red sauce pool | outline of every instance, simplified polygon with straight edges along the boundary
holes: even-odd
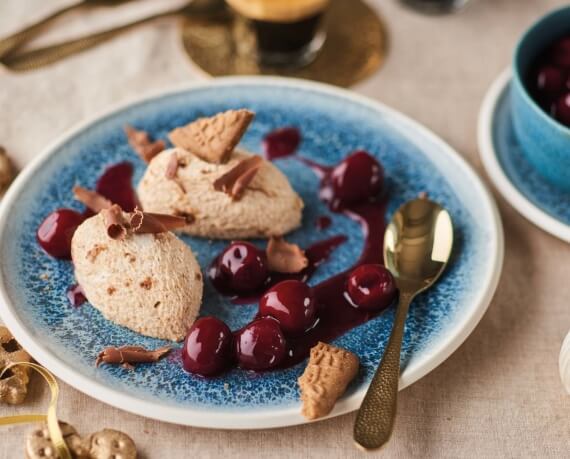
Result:
[[[383,264],[382,252],[385,223],[386,201],[374,195],[359,203],[332,207],[332,211],[342,214],[358,222],[364,235],[364,246],[359,258],[351,268],[312,287],[317,305],[317,320],[314,326],[299,335],[286,337],[286,355],[276,368],[285,368],[295,365],[308,357],[311,348],[320,341],[328,342],[379,315],[382,311],[368,311],[355,308],[346,297],[347,278],[353,269],[364,264]],[[306,281],[319,265],[329,256],[331,251],[348,238],[344,235],[323,241],[306,249],[306,254],[310,261],[309,267],[300,273],[293,275],[272,274],[270,282],[266,289],[280,281],[291,278]],[[325,190],[330,195],[330,177],[335,167],[324,166],[303,158],[296,158],[312,169],[321,181],[320,193]],[[258,295],[245,297],[235,296],[234,303],[249,303],[260,297]],[[370,176],[368,169],[364,175]]]

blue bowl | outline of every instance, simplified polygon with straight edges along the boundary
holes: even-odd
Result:
[[[570,34],[570,5],[556,10],[543,17],[531,26],[519,41],[515,52],[513,66],[513,83],[511,87],[511,103],[513,122],[516,135],[522,148],[523,153],[532,166],[549,182],[562,190],[570,192],[570,129],[558,122],[547,114],[530,95],[525,85],[526,76],[535,59],[550,45],[557,39],[566,34]]]

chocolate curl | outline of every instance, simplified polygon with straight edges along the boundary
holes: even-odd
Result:
[[[187,223],[186,219],[182,217],[171,215],[142,212],[143,211],[136,209],[130,220],[130,225],[133,232],[137,234],[153,234],[166,232],[184,227]]]
[[[144,214],[137,206],[132,214],[131,213],[129,225],[132,230],[135,231],[140,228],[142,224],[144,216]]]
[[[121,347],[107,347],[100,352],[96,360],[96,368],[102,363],[119,364],[129,369],[133,369],[133,364],[140,363],[151,363],[156,362],[165,355],[170,352],[171,348],[170,346],[165,346],[152,351],[140,346],[125,346]]]
[[[121,240],[125,238],[127,234],[127,223],[124,218],[123,213],[120,206],[114,204],[110,208],[101,210],[104,219],[108,236],[112,239],[117,240]]]
[[[213,185],[215,190],[224,192],[230,196],[235,201],[239,200],[242,196],[244,191],[254,178],[263,163],[262,157],[257,156],[253,156],[242,161],[215,181]]]
[[[149,163],[152,159],[166,148],[166,144],[163,140],[159,140],[152,142],[147,132],[142,130],[137,130],[131,126],[127,125],[124,128],[129,143],[135,151],[145,162]]]
[[[269,241],[266,250],[268,264],[268,268],[272,271],[283,273],[298,273],[308,266],[308,260],[303,250],[296,244],[287,243],[282,237],[272,237]]]
[[[177,174],[179,163],[179,161],[176,153],[172,153],[170,156],[165,173],[165,177],[170,180],[171,180],[175,179]]]
[[[109,209],[113,205],[112,202],[107,199],[100,194],[95,191],[90,190],[79,186],[74,186],[73,189],[74,198],[85,205],[88,208],[94,212],[97,213],[105,209]]]

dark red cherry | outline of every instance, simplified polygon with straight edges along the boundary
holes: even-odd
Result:
[[[553,106],[553,115],[559,122],[568,127],[570,127],[570,90],[559,97],[556,101]]]
[[[322,197],[329,202],[332,209],[337,210],[351,204],[367,200],[375,196],[381,191],[383,184],[383,168],[375,158],[365,151],[360,150],[352,153],[348,156],[335,167],[327,178],[328,184],[323,189]]]
[[[211,376],[219,373],[228,367],[231,362],[232,354],[232,344],[233,336],[231,331],[225,323],[214,317],[205,317],[197,320],[189,330],[184,342],[182,353],[183,366],[186,371],[204,376]]]
[[[255,320],[242,329],[235,333],[235,350],[238,363],[241,368],[252,370],[267,370],[276,367],[284,359],[286,352],[286,344],[284,336],[278,322],[271,318],[267,317]]]
[[[552,47],[551,56],[552,62],[557,66],[564,69],[570,69],[570,37],[565,37],[560,40]]]
[[[96,184],[96,191],[114,203],[119,205],[125,212],[132,212],[138,205],[138,199],[132,185],[133,171],[133,165],[129,162],[124,161],[116,164],[107,168]]]
[[[38,228],[36,235],[40,246],[50,255],[57,258],[70,259],[71,255],[71,241],[74,233],[78,226],[83,222],[84,218],[81,214],[71,209],[58,209],[47,216]]]
[[[267,263],[265,253],[252,244],[247,242],[234,242],[215,260],[210,270],[210,276],[216,286],[230,293],[244,293],[256,291],[263,286],[267,279],[268,275]]]
[[[536,86],[538,91],[549,94],[554,94],[558,92],[563,88],[564,84],[564,75],[562,71],[558,68],[553,66],[545,66],[540,68],[537,74],[536,81]]]
[[[298,280],[286,280],[277,284],[268,290],[262,297],[259,304],[259,316],[270,316],[278,320],[284,332],[294,334],[301,333],[314,324],[316,315],[316,302],[311,289],[307,284]]]
[[[297,149],[301,141],[301,135],[299,130],[294,127],[285,127],[273,131],[266,135],[263,140],[263,144],[265,155],[268,160],[271,160],[292,155]]]
[[[380,310],[389,306],[395,298],[397,289],[392,275],[384,266],[375,264],[366,264],[357,268],[349,275],[347,283],[347,293],[348,297],[355,307],[367,310]]]

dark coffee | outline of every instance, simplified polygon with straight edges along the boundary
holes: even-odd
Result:
[[[302,52],[306,47],[310,45],[318,31],[322,14],[318,14],[296,22],[283,23],[258,20],[253,20],[252,22],[256,35],[258,47],[261,53],[291,53]]]
[[[298,66],[306,64],[312,60],[324,42],[324,32],[321,26],[323,16],[330,0],[227,0],[231,7],[249,22],[253,33],[256,39],[258,60],[262,64],[273,66]]]

